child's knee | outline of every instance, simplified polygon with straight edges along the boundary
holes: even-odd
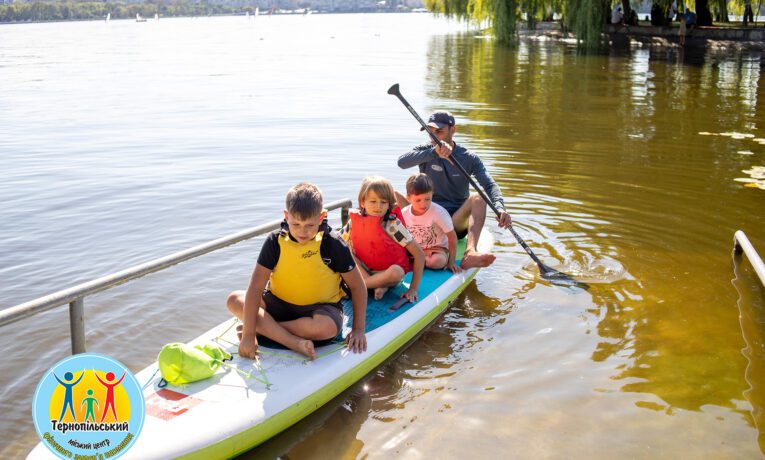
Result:
[[[441,253],[435,253],[426,257],[426,267],[433,269],[441,269],[445,267],[447,262],[447,259],[445,255]]]
[[[228,310],[233,314],[239,313],[243,311],[244,303],[244,296],[247,294],[243,291],[234,291],[228,295],[227,302],[226,302]]]
[[[389,282],[397,284],[402,281],[405,275],[405,272],[403,268],[397,265],[393,265],[387,269],[388,274]]]
[[[314,332],[313,337],[306,337],[314,340],[326,340],[335,338],[339,332],[338,328],[334,320],[325,314],[314,314],[312,317],[314,323],[312,328]]]

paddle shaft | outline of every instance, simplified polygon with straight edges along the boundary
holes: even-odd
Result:
[[[441,140],[437,138],[430,128],[417,113],[400,92],[398,84],[394,84],[388,91],[388,94],[395,95],[426,131],[434,142],[440,145],[445,144]],[[501,213],[491,201],[482,189],[478,185],[454,156],[450,156],[449,158],[453,164],[457,167],[460,172],[469,182],[476,191],[492,210],[499,219]],[[517,233],[511,225],[508,228],[518,242],[532,259],[540,268],[543,273],[553,270],[542,263],[525,242]]]

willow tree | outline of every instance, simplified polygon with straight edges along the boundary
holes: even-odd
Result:
[[[502,44],[510,44],[516,36],[516,27],[519,5],[518,0],[425,0],[426,7],[434,13],[471,21],[477,24],[488,23],[495,38]],[[535,2],[538,0],[520,0],[528,2]]]
[[[511,44],[516,37],[518,20],[523,12],[526,16],[526,21],[529,28],[534,28],[538,15],[544,15],[548,10],[564,14],[566,27],[573,32],[577,38],[588,47],[598,47],[600,38],[611,0],[425,0],[426,7],[435,13],[470,21],[479,24],[488,23],[492,33],[500,44]]]
[[[600,44],[603,29],[610,2],[607,0],[566,0],[566,25],[572,31],[579,42],[588,48],[597,48]]]

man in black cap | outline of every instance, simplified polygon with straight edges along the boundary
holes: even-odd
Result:
[[[468,173],[475,178],[500,212],[499,223],[500,227],[507,228],[511,223],[511,217],[504,209],[504,202],[499,187],[487,172],[479,157],[453,141],[453,136],[456,131],[455,120],[451,113],[444,111],[437,111],[430,116],[427,124],[442,144],[433,142],[417,146],[399,158],[398,165],[403,169],[418,166],[420,171],[428,175],[434,183],[433,202],[442,206],[450,213],[458,238],[468,236],[465,254],[460,265],[464,268],[489,266],[495,259],[495,255],[476,252],[476,247],[486,216],[486,204],[478,194],[470,195],[470,184],[450,159],[451,156],[460,163]],[[406,204],[406,199],[397,193],[400,207]]]

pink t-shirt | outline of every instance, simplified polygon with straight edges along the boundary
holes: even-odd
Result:
[[[420,246],[424,249],[441,246],[448,249],[448,239],[447,234],[455,229],[448,211],[436,203],[432,203],[429,209],[422,215],[418,216],[413,214],[411,209],[411,205],[405,207],[402,211],[406,226]]]

